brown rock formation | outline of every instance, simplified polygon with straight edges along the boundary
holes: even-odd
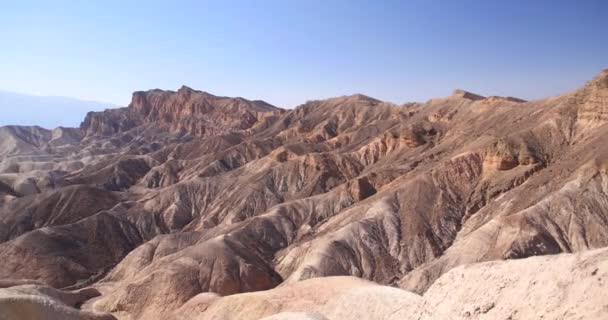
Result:
[[[159,89],[143,92],[134,92],[131,104],[126,108],[89,113],[80,127],[88,135],[110,135],[120,132],[127,131],[137,126],[146,125],[168,128],[172,132],[200,136],[215,135],[228,132],[248,129],[265,118],[280,113],[280,110],[262,101],[249,101],[242,98],[233,98],[219,97],[183,86],[177,92],[158,90]]]
[[[51,131],[33,127],[0,127],[0,250],[0,278],[32,279],[60,288],[73,289],[93,285],[105,294],[93,304],[99,309],[133,319],[167,318],[177,310],[192,314],[218,308],[223,296],[270,289],[282,285],[275,293],[311,278],[335,276],[355,276],[424,293],[449,270],[480,262],[584,251],[608,246],[608,151],[604,142],[608,127],[603,115],[608,108],[608,72],[603,72],[580,89],[560,96],[529,102],[513,98],[485,97],[459,90],[449,97],[399,106],[359,95],[312,101],[286,112],[259,101],[221,97],[183,87],[176,92],[156,90],[135,93],[129,107],[88,114],[80,129],[61,128]],[[277,308],[273,311],[306,312],[315,310]],[[328,320],[347,316],[321,312]],[[256,300],[257,292],[244,296]],[[258,317],[274,315],[263,311]]]

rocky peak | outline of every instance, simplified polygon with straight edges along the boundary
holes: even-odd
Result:
[[[586,87],[589,87],[597,89],[608,89],[608,69],[603,69],[600,73],[587,83]]]
[[[505,97],[501,96],[489,96],[489,97],[485,99],[488,100],[490,102],[505,102],[522,103],[527,102],[526,100],[514,97],[509,96]]]
[[[485,97],[480,95],[475,94],[471,92],[460,89],[455,89],[450,97],[455,98],[461,98],[471,100],[481,100],[485,99]]]
[[[608,100],[608,69],[605,69],[592,79],[586,83],[584,87],[576,91],[571,101],[578,105],[578,125],[580,130],[589,130],[599,125],[603,125],[608,122],[608,104],[606,103]]]
[[[318,104],[337,106],[352,105],[375,105],[383,102],[372,97],[362,94],[353,94],[351,95],[347,95],[334,97],[322,100],[317,100],[309,101],[309,103]]]
[[[356,94],[345,97],[349,100],[351,100],[360,101],[358,100],[373,102],[378,103],[376,102],[381,102],[381,101],[369,96],[362,94]]]
[[[82,126],[88,134],[110,134],[120,131],[124,131],[139,125],[154,125],[158,128],[165,128],[172,132],[188,133],[194,135],[207,135],[236,130],[244,130],[249,128],[262,118],[279,112],[281,110],[263,101],[251,101],[241,98],[220,97],[201,91],[195,90],[186,86],[182,86],[176,91],[167,91],[158,89],[134,92],[128,108],[109,110],[102,112],[89,113]]]

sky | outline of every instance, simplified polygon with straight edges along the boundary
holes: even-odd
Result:
[[[483,0],[412,0],[408,1],[316,0],[136,1],[41,1],[2,1],[0,13],[0,90],[41,95],[64,96],[127,105],[133,91],[157,88],[174,90],[184,85],[219,95],[261,99],[283,108],[292,108],[309,100],[358,93],[397,103],[426,100],[450,94],[453,89],[460,88],[486,95],[507,95],[530,99],[559,94],[577,87],[608,66],[608,0],[513,0],[505,1]]]

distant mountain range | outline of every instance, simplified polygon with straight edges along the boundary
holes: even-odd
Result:
[[[9,125],[36,125],[47,128],[54,128],[59,126],[70,127],[78,127],[80,123],[88,111],[98,111],[110,108],[116,108],[114,104],[92,101],[87,101],[69,97],[51,96],[40,96],[17,93],[0,90],[0,126]]]

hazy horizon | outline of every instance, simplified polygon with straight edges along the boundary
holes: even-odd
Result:
[[[81,122],[84,118],[87,112],[94,111],[100,111],[109,108],[119,107],[111,103],[78,99],[73,97],[33,95],[27,94],[0,90],[0,126],[11,125],[34,126],[39,126],[48,129],[52,129],[60,126],[67,127],[78,127]]]

